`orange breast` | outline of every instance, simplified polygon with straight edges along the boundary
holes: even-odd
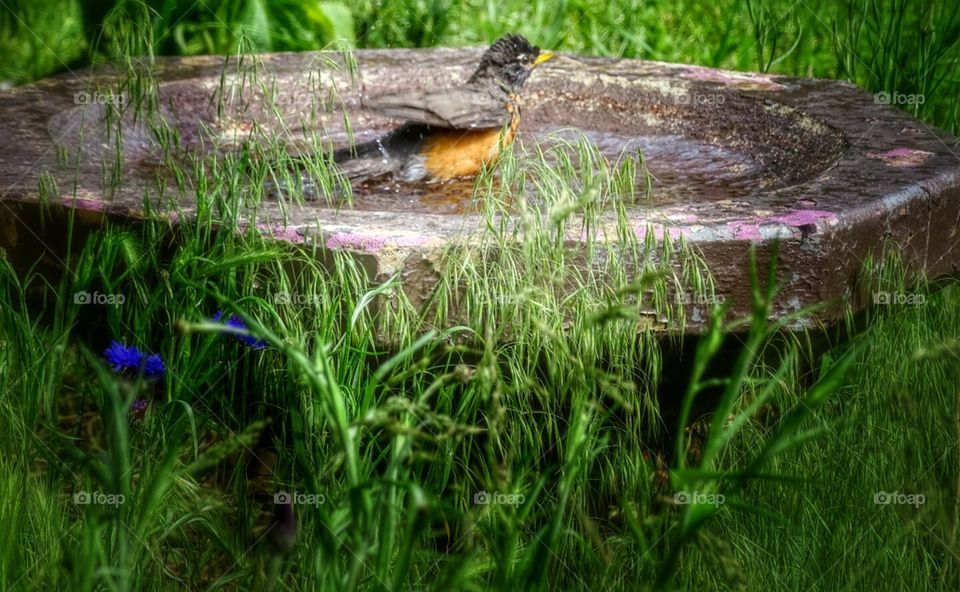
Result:
[[[488,128],[475,130],[433,130],[424,143],[425,167],[428,173],[436,179],[449,179],[477,174],[485,164],[493,162],[498,155],[502,128]],[[516,131],[517,118],[513,118],[509,128],[504,132],[503,145],[504,147],[512,141]]]

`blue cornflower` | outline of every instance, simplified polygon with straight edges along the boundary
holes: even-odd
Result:
[[[148,377],[159,377],[165,375],[165,366],[159,354],[152,354],[145,357],[144,363],[145,371],[145,375]]]
[[[250,347],[254,349],[263,349],[267,347],[267,343],[263,340],[258,339],[251,335],[241,335],[234,333],[223,332],[223,334],[229,335],[245,343]],[[248,331],[248,328],[241,318],[233,313],[226,321],[225,326],[239,330]],[[218,310],[212,318],[213,322],[218,322],[222,319],[223,315],[222,311]]]
[[[125,369],[131,368],[135,369],[139,367],[139,362],[143,355],[141,351],[135,346],[125,346],[113,340],[110,347],[105,350],[104,354],[108,362],[112,364],[112,371],[119,372]]]
[[[113,340],[110,346],[104,352],[104,356],[111,365],[114,372],[139,372],[142,367],[147,378],[158,378],[163,376],[165,372],[165,367],[159,354],[146,354],[134,346],[127,346]]]

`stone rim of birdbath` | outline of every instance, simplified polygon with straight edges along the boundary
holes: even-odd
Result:
[[[631,209],[631,222],[639,238],[681,237],[701,253],[716,282],[718,297],[730,303],[733,316],[749,314],[748,250],[756,245],[761,265],[778,243],[782,285],[773,314],[778,317],[811,305],[828,304],[800,325],[832,322],[843,316],[847,304],[859,309],[877,297],[863,294],[856,281],[864,260],[888,239],[900,245],[904,261],[930,276],[957,272],[959,256],[957,230],[960,219],[960,152],[956,138],[927,125],[889,104],[895,97],[872,95],[847,82],[739,72],[659,62],[564,55],[537,70],[524,91],[522,133],[558,127],[649,130],[745,149],[777,178],[749,195],[717,201],[674,203]],[[19,235],[39,233],[34,212],[41,201],[78,211],[80,220],[96,224],[103,215],[134,219],[144,217],[143,188],[131,182],[129,195],[103,195],[103,164],[92,157],[77,177],[76,164],[64,165],[64,156],[79,146],[97,156],[92,142],[71,135],[70,125],[98,108],[94,89],[118,76],[118,70],[103,68],[64,74],[0,93],[0,134],[9,144],[0,161],[1,246],[16,250]],[[325,249],[354,251],[379,278],[401,273],[408,296],[417,304],[429,296],[437,280],[439,255],[450,242],[476,230],[479,216],[366,210],[358,211],[286,204],[287,215],[271,219],[269,208],[260,212],[259,230],[284,242],[320,244]],[[278,78],[294,104],[298,93],[334,83],[355,129],[376,133],[397,123],[360,110],[361,95],[423,87],[443,87],[466,79],[482,48],[354,51],[360,84],[345,72],[318,68],[325,59],[342,63],[339,54],[291,53],[258,55],[263,71]],[[226,68],[224,57],[157,58],[154,66],[164,101],[200,103],[214,93]],[[709,322],[708,303],[686,302],[686,331],[700,331]],[[41,177],[56,180],[57,195],[40,196]],[[129,158],[150,151],[132,135]],[[165,214],[188,223],[190,208]],[[670,330],[665,318],[653,318],[651,325]],[[571,234],[571,246],[581,239]]]

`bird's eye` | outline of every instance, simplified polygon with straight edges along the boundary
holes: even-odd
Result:
[[[527,54],[521,54],[518,59],[521,64],[526,64],[529,62],[530,58]]]

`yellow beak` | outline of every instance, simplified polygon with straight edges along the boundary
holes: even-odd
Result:
[[[542,51],[535,60],[533,64],[535,67],[554,58],[557,55],[551,51]]]

